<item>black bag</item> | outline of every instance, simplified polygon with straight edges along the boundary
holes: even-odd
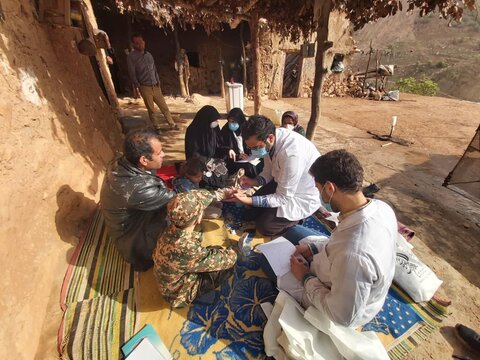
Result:
[[[201,188],[212,189],[217,189],[226,187],[227,182],[228,178],[228,172],[225,161],[221,159],[215,159],[211,158],[206,164],[207,169],[204,173],[200,186]]]

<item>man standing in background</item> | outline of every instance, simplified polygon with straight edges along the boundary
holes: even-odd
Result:
[[[162,93],[160,85],[160,81],[153,57],[149,52],[145,50],[145,42],[141,34],[135,33],[131,38],[133,50],[127,55],[127,61],[130,78],[134,86],[140,93],[143,99],[149,114],[150,119],[157,132],[161,133],[159,120],[155,117],[155,103],[159,107],[170,127],[170,130],[178,130],[178,127],[173,120]]]

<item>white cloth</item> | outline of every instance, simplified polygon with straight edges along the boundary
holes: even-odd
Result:
[[[280,291],[263,332],[265,354],[278,360],[295,359],[312,359],[319,360],[323,359],[334,360],[338,359],[355,360],[388,360],[388,355],[380,340],[374,332],[359,332],[352,328],[338,325],[333,322],[324,314],[312,306],[305,311],[290,297],[285,292]]]
[[[241,135],[237,135],[234,131],[233,133],[234,137],[237,143],[238,149],[239,149],[239,153],[244,153],[243,143],[243,139]]]
[[[272,160],[269,155],[264,158],[264,169],[260,175],[265,179],[267,183],[273,180],[277,183],[276,193],[270,195],[266,195],[270,207],[277,208],[277,216],[285,218],[291,221],[297,221],[305,218],[311,215],[319,208],[321,204],[318,190],[315,186],[314,178],[309,173],[309,169],[313,163],[320,155],[314,144],[304,137],[296,133],[283,128],[276,128],[276,135],[275,150]]]
[[[332,234],[328,243],[319,247],[319,253],[314,255],[310,270],[316,275],[305,282],[305,294],[309,303],[325,313],[332,320],[341,325],[354,327],[368,323],[382,308],[395,272],[395,242],[397,234],[397,222],[393,210],[385,203],[379,200],[372,200],[370,204],[342,220]]]

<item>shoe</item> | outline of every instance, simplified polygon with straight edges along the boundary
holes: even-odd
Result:
[[[480,334],[473,330],[461,324],[457,324],[455,327],[456,333],[461,340],[470,348],[473,350],[480,351]]]
[[[380,189],[375,183],[363,188],[362,191],[365,197],[375,198],[374,197],[374,193],[378,192]]]

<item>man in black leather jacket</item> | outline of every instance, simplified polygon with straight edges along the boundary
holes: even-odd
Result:
[[[162,179],[154,175],[155,171],[161,167],[165,155],[157,134],[151,130],[143,129],[132,132],[127,136],[125,143],[124,156],[116,159],[109,167],[105,176],[100,196],[102,209],[110,235],[123,258],[130,263],[136,271],[145,271],[153,265],[152,256],[158,237],[166,227],[166,205],[175,193],[167,188]]]

